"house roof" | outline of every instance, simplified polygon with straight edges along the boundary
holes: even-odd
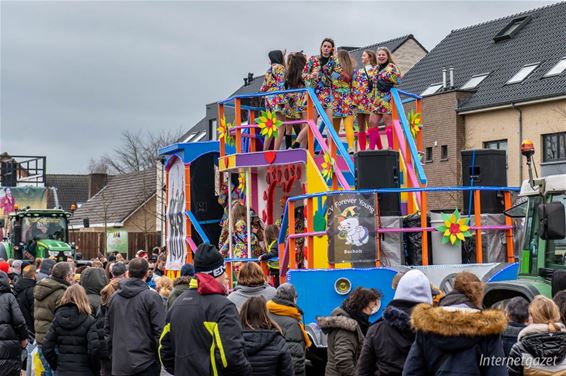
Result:
[[[195,140],[200,141],[205,141],[210,139],[208,134],[209,130],[209,119],[205,116],[196,124],[192,127],[179,138],[178,142],[195,142]],[[202,135],[204,131],[204,137]]]
[[[84,218],[89,218],[91,226],[103,225],[106,216],[106,224],[123,225],[124,221],[156,193],[156,168],[151,168],[144,171],[124,174],[114,176],[105,187],[76,210],[71,220],[71,225],[78,227],[82,226]]]
[[[88,181],[89,183],[89,175],[58,174],[46,174],[46,186],[55,188],[59,206],[68,211],[72,203],[82,204],[88,200],[89,190]],[[50,191],[48,195],[48,208],[55,208],[56,205],[55,194]]]
[[[542,78],[560,59],[566,56],[566,34],[564,24],[566,17],[566,2],[562,2],[453,31],[409,71],[404,77],[400,86],[404,90],[418,94],[422,93],[430,84],[442,82],[442,67],[454,67],[454,88],[458,89],[475,75],[490,72],[489,76],[480,83],[473,95],[460,103],[458,110],[461,112],[566,95],[566,84],[565,73],[555,76]],[[509,39],[496,42],[493,38],[515,19],[529,16],[530,20]],[[540,62],[540,66],[521,83],[507,84],[505,83],[525,65]]]
[[[403,36],[385,41],[384,41],[367,46],[357,48],[350,51],[350,55],[354,58],[359,66],[362,64],[361,57],[364,51],[369,49],[375,51],[379,47],[386,47],[393,53],[408,40],[411,39],[415,41],[425,52],[428,52],[427,49],[423,46],[414,38],[413,34],[410,34]]]

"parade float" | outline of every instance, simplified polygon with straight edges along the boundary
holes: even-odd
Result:
[[[232,232],[230,209],[235,201],[243,203],[247,208],[246,222],[249,230],[256,214],[266,224],[279,223],[281,230],[278,240],[279,256],[277,260],[280,280],[294,283],[309,331],[317,347],[324,347],[325,340],[314,323],[316,316],[327,315],[352,291],[359,286],[376,288],[383,294],[381,310],[371,318],[376,320],[393,296],[392,280],[398,272],[412,268],[421,269],[437,287],[449,292],[455,273],[466,270],[474,273],[487,283],[485,305],[490,306],[518,295],[531,299],[536,294],[550,295],[550,280],[553,270],[565,268],[564,211],[566,180],[564,175],[539,179],[533,177],[521,187],[507,187],[505,176],[501,185],[481,184],[479,159],[483,155],[494,151],[474,150],[461,152],[469,167],[463,172],[463,187],[429,187],[422,162],[422,132],[426,131],[426,121],[422,118],[421,97],[395,89],[391,89],[394,145],[393,150],[365,151],[350,156],[311,88],[288,91],[239,95],[218,102],[217,141],[172,144],[159,151],[166,158],[167,232],[167,269],[174,276],[185,262],[190,262],[201,241],[218,245],[221,222],[228,221],[227,226]],[[266,96],[304,92],[307,98],[306,115],[303,120],[281,122],[265,108],[254,106]],[[273,150],[263,151],[263,137],[276,135],[279,127],[290,124],[308,127],[308,146],[304,149]],[[463,198],[460,206],[437,214],[428,209],[428,195],[451,194],[455,192]],[[232,257],[232,241],[226,269],[231,276],[237,263],[258,261],[256,257],[244,258]],[[525,143],[524,154],[530,159],[533,151]],[[489,161],[480,167],[485,171],[493,167]],[[248,231],[247,246],[251,256],[251,236]],[[500,159],[506,152],[495,151]]]

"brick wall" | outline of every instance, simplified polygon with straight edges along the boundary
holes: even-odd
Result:
[[[400,69],[401,69],[402,75],[404,75],[418,62],[426,55],[426,51],[417,43],[413,39],[409,39],[399,47],[393,54],[393,58]]]

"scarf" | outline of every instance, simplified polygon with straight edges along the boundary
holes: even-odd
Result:
[[[344,307],[342,307],[350,316],[353,319],[357,322],[364,336],[365,336],[368,330],[370,325],[369,322],[369,315],[366,314],[362,312],[357,312]]]
[[[281,316],[285,316],[293,318],[297,320],[302,333],[307,348],[313,344],[305,330],[302,322],[302,318],[301,313],[296,306],[292,306],[280,304],[277,303],[272,300],[267,302],[267,309],[273,314]]]

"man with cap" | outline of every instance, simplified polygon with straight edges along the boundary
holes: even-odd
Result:
[[[421,271],[413,269],[401,276],[397,285],[394,298],[384,310],[382,318],[375,324],[371,326],[366,335],[362,351],[357,366],[356,375],[360,376],[380,374],[378,375],[402,375],[405,361],[415,337],[410,323],[411,313],[414,307],[421,303],[432,304],[432,295],[430,281]]]
[[[196,252],[194,260],[195,278],[191,279],[190,288],[179,296],[167,314],[166,324],[160,339],[160,358],[164,367],[168,372],[177,376],[202,375],[247,375],[252,373],[252,368],[245,356],[243,336],[238,313],[234,304],[225,297],[227,281],[225,271],[224,260],[217,248],[209,244],[200,244]]]
[[[180,277],[176,278],[173,283],[174,287],[173,291],[171,293],[168,298],[167,309],[168,309],[172,306],[174,301],[184,292],[190,288],[190,282],[195,273],[193,264],[184,264],[181,269],[180,273]]]

